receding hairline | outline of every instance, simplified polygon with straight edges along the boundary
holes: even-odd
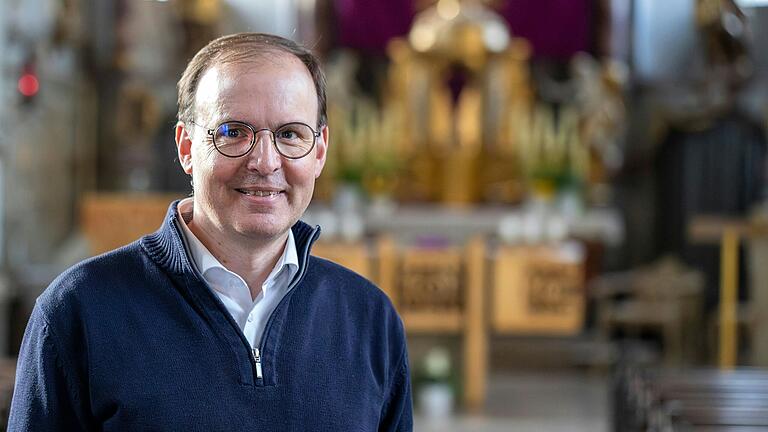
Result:
[[[302,59],[290,52],[274,47],[264,47],[263,53],[270,52],[276,55],[268,58],[264,57],[253,57],[254,52],[248,53],[236,53],[240,55],[230,55],[221,61],[214,56],[208,67],[201,70],[191,97],[192,108],[194,112],[203,113],[198,105],[198,96],[203,83],[210,72],[216,70],[220,73],[228,68],[233,67],[252,65],[254,69],[276,65],[281,63],[285,64],[290,63],[295,67],[304,71],[305,76],[314,92],[316,93],[315,83],[311,72]],[[317,116],[319,116],[321,108],[315,96]]]
[[[264,46],[254,47],[252,51],[246,52],[220,52],[212,56],[206,67],[200,70],[194,89],[192,103],[196,101],[200,85],[207,74],[214,69],[222,70],[229,67],[235,66],[252,65],[256,68],[281,62],[292,62],[303,69],[315,89],[312,73],[304,62],[296,55],[279,47],[268,46]],[[264,54],[272,54],[275,56],[267,57],[261,56]],[[253,56],[258,53],[260,56]]]
[[[220,51],[211,56],[208,66],[201,71],[201,76],[214,67],[227,65],[246,64],[250,63],[257,64],[263,62],[266,58],[259,56],[265,54],[272,54],[277,58],[292,58],[300,63],[311,77],[311,73],[309,69],[299,56],[281,47],[268,44],[255,44],[249,46],[250,50],[240,51]]]

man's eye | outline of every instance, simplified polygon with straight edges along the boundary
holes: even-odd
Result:
[[[278,138],[281,139],[294,139],[298,138],[297,134],[295,131],[289,130],[282,130],[278,132]]]
[[[217,137],[224,139],[239,139],[246,138],[248,135],[247,131],[242,126],[238,125],[225,124],[220,127],[217,132]]]

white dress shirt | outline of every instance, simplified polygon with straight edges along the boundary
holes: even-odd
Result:
[[[283,253],[261,287],[261,292],[256,298],[252,299],[249,287],[241,276],[229,270],[219,262],[186,225],[193,219],[193,206],[192,197],[179,202],[178,209],[183,233],[194,262],[198,270],[210,287],[216,294],[239,326],[252,348],[258,348],[268,319],[280,301],[287,293],[291,281],[298,270],[299,265],[295,241],[291,230],[288,230],[288,237]]]

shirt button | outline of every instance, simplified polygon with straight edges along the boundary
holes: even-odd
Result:
[[[253,315],[251,314],[249,314],[247,320],[248,322],[252,322],[253,320]]]

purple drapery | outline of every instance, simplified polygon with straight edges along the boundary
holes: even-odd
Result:
[[[577,52],[590,50],[590,22],[593,0],[507,0],[497,10],[507,20],[514,35],[526,38],[531,42],[535,56],[560,59],[567,59]],[[410,28],[415,14],[415,0],[334,0],[338,26],[338,37],[339,45],[374,53],[383,53],[389,38],[406,35]]]
[[[406,35],[410,29],[415,14],[414,5],[414,0],[334,0],[338,29],[338,41],[341,46],[353,48],[368,52],[383,53],[389,40],[394,37]]]
[[[534,56],[562,59],[567,59],[577,52],[590,50],[590,19],[592,12],[592,0],[507,0],[499,11],[509,24],[513,34],[527,39],[532,43]]]

